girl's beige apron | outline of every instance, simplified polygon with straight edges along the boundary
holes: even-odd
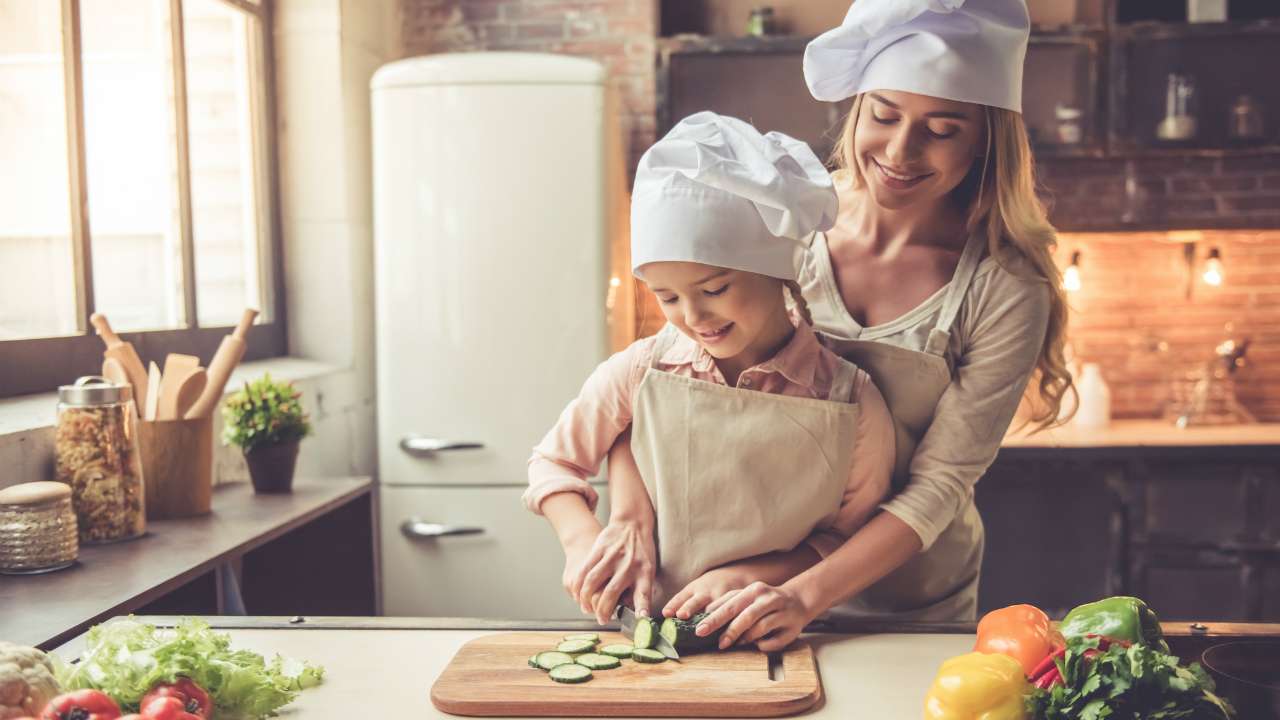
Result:
[[[656,513],[656,536],[659,560],[654,606],[660,608],[673,595],[710,568],[751,556],[794,548],[822,522],[835,516],[841,504],[855,452],[853,439],[860,406],[846,401],[853,397],[856,367],[848,362],[840,362],[827,400],[792,397],[731,387],[664,372],[650,365],[636,392],[632,450]],[[655,365],[680,333],[670,324],[660,332],[654,348]]]

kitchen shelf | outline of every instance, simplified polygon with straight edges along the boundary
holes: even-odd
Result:
[[[50,649],[108,617],[131,613],[301,527],[370,495],[373,486],[370,477],[295,480],[292,494],[256,495],[248,483],[235,483],[216,487],[213,496],[213,512],[205,516],[148,522],[147,533],[139,539],[114,544],[81,546],[78,562],[70,568],[46,574],[0,578],[0,639]]]

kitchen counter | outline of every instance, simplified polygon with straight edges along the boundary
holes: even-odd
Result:
[[[1107,428],[1092,430],[1081,429],[1070,425],[1032,434],[1022,430],[1008,434],[1001,445],[1005,448],[1086,448],[1105,447],[1148,448],[1234,446],[1280,446],[1280,423],[1260,423],[1179,428],[1166,421],[1154,419],[1115,420]]]
[[[372,479],[365,478],[297,479],[292,494],[256,495],[246,482],[215,487],[212,512],[205,516],[149,522],[144,537],[115,544],[81,546],[78,562],[70,568],[41,575],[0,576],[0,639],[48,649],[84,631],[88,626],[112,616],[128,613],[202,575],[214,571],[223,572],[231,562],[281,536],[371,493]],[[219,584],[233,582],[233,572],[219,576]]]
[[[528,623],[460,619],[362,618],[308,618],[300,624],[291,624],[287,618],[211,618],[207,620],[232,634],[233,646],[248,648],[269,657],[276,653],[325,666],[325,683],[304,693],[280,715],[286,718],[396,717],[439,718],[454,717],[434,709],[429,700],[430,687],[462,644],[488,633],[509,630],[597,630],[590,621]],[[815,651],[826,700],[804,717],[845,720],[857,717],[890,718],[919,718],[924,696],[942,660],[971,650],[974,639],[971,625],[893,625],[864,623],[832,626],[832,631],[805,635]],[[1280,625],[1222,626],[1223,636],[1280,636]],[[79,655],[84,646],[82,636],[54,650],[67,661]],[[1166,625],[1167,630],[1189,639],[1186,630]],[[151,618],[159,625],[171,623],[174,618]],[[1211,627],[1209,636],[1217,636],[1218,628]]]

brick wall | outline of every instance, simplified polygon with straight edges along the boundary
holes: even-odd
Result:
[[[1059,264],[1065,267],[1074,251],[1081,252],[1081,289],[1068,295],[1072,309],[1069,334],[1076,357],[1085,362],[1099,362],[1112,393],[1113,414],[1118,417],[1158,417],[1170,400],[1176,382],[1203,367],[1214,357],[1214,347],[1226,339],[1251,339],[1244,368],[1237,372],[1236,387],[1238,399],[1262,421],[1280,421],[1280,230],[1143,233],[1065,233],[1060,237]],[[1213,247],[1219,248],[1224,266],[1224,281],[1220,287],[1209,286],[1201,277],[1205,258]],[[1184,248],[1187,241],[1194,241],[1195,265],[1189,274]],[[1191,280],[1191,296],[1187,296],[1188,275]]]
[[[655,140],[655,85],[654,62],[657,11],[656,0],[404,0],[403,46],[406,56],[445,52],[500,50],[561,53],[597,59],[607,67],[620,104],[624,133],[628,140],[629,168],[634,168],[642,154]]]
[[[1038,177],[1046,188],[1054,225],[1065,230],[1113,230],[1127,227],[1198,228],[1280,228],[1280,155],[1221,157],[1160,157],[1128,160],[1047,158],[1038,162]]]

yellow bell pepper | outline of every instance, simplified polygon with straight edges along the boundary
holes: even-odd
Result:
[[[1032,690],[1018,661],[1006,655],[973,652],[947,660],[943,663],[925,698],[924,720],[1027,720],[1023,697]]]

